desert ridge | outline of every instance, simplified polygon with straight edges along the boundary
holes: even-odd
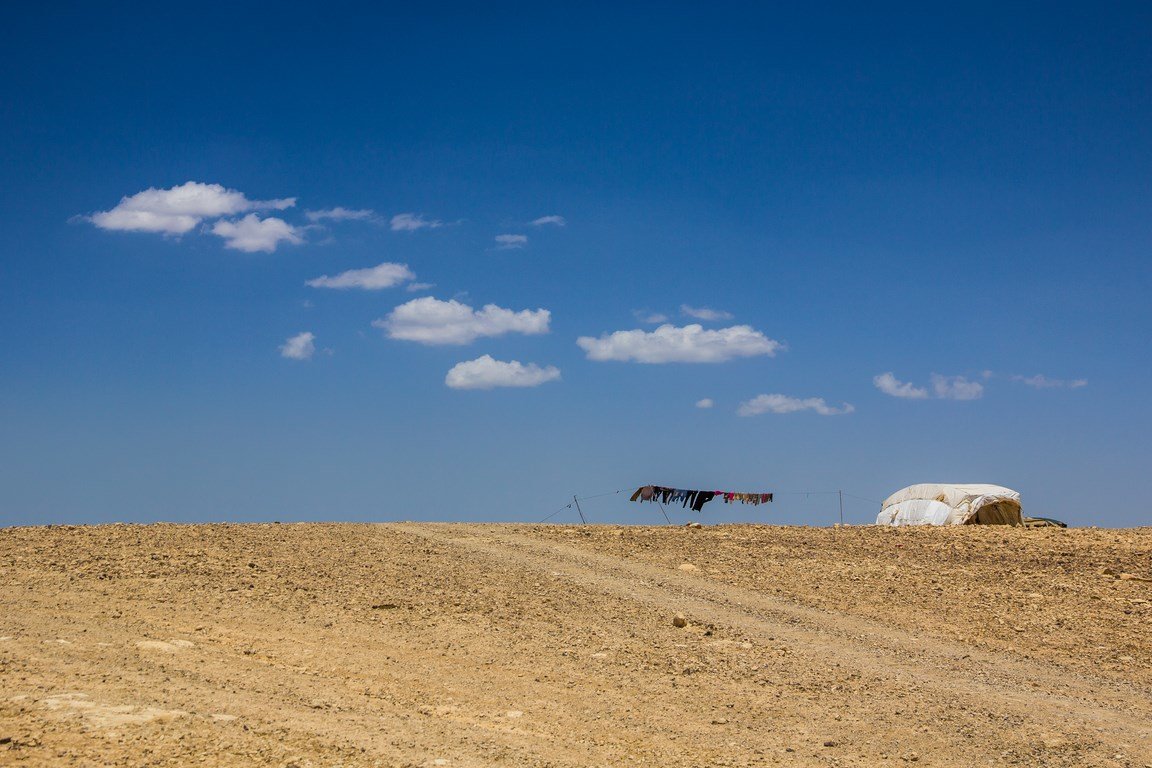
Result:
[[[715,526],[700,527],[367,524],[62,526],[0,529],[0,765],[549,765],[1008,765],[1143,765],[1152,763],[1152,529],[1034,529],[970,526],[939,528]]]

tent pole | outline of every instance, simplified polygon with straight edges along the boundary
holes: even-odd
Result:
[[[579,514],[582,524],[586,525],[587,522],[583,514],[579,504],[577,496],[574,493],[573,499]]]

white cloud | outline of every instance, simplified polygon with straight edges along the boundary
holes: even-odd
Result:
[[[931,379],[933,390],[937,398],[959,400],[972,400],[981,398],[984,390],[983,384],[969,380],[963,376],[945,376],[933,373]]]
[[[764,355],[773,356],[785,346],[744,324],[716,330],[704,330],[698,323],[681,327],[665,324],[650,332],[637,329],[604,334],[599,337],[579,337],[577,343],[586,353],[588,359],[598,361],[631,361],[656,364],[677,362],[692,363],[718,363],[738,358]]]
[[[444,223],[438,220],[426,219],[422,214],[410,213],[401,213],[392,217],[390,221],[390,227],[392,231],[415,231],[426,228],[440,228]]]
[[[255,214],[249,214],[241,219],[232,221],[224,220],[217,221],[212,228],[212,233],[224,238],[226,247],[247,252],[274,252],[281,241],[298,245],[304,241],[297,228],[276,217],[261,219]]]
[[[531,224],[538,227],[546,225],[553,225],[563,227],[567,224],[566,220],[563,216],[557,215],[546,215],[538,218],[532,221]]]
[[[890,371],[873,377],[873,384],[882,392],[893,397],[911,399],[925,399],[929,394],[926,388],[918,387],[911,383],[901,382]]]
[[[495,237],[498,249],[517,249],[522,248],[528,243],[528,237],[521,234],[502,234]]]
[[[662,324],[668,322],[668,316],[660,313],[649,312],[646,310],[633,310],[633,315],[638,321],[650,324]]]
[[[697,319],[707,321],[720,321],[733,319],[733,315],[729,312],[707,308],[696,308],[683,304],[680,307],[682,314]]]
[[[124,196],[117,206],[108,211],[98,212],[86,218],[98,227],[108,230],[154,232],[170,235],[185,234],[206,219],[217,218],[254,210],[282,210],[294,206],[297,199],[289,198],[260,201],[249,200],[239,191],[227,189],[221,185],[189,181],[184,184],[165,189],[150,188],[131,196]]]
[[[299,360],[307,360],[311,359],[315,351],[315,337],[313,333],[309,332],[303,332],[287,339],[280,349],[281,356],[288,359]]]
[[[1087,380],[1083,379],[1065,380],[1048,378],[1042,374],[1038,374],[1030,377],[1025,377],[1021,375],[1013,375],[1011,380],[1019,382],[1036,389],[1067,388],[1074,389],[1083,387],[1087,385]]]
[[[931,391],[909,382],[901,382],[890,371],[873,377],[873,384],[882,392],[891,396],[906,399],[922,399],[933,397],[938,399],[969,400],[981,399],[984,392],[984,384],[969,379],[964,376],[946,376],[935,373],[931,374]],[[985,371],[981,374],[986,381],[994,375],[989,371]]]
[[[457,363],[446,375],[445,384],[452,389],[490,389],[498,387],[534,387],[550,381],[559,380],[561,375],[559,369],[553,366],[541,367],[533,363],[523,364],[517,361],[504,362],[496,360],[486,354],[472,361]]]
[[[390,288],[407,281],[413,280],[416,276],[406,264],[384,262],[374,267],[346,271],[330,277],[326,275],[307,281],[309,287],[341,289],[356,288],[367,290],[376,290]]]
[[[695,403],[695,408],[706,409],[711,409],[714,405],[714,401],[710,398],[703,398]]]
[[[499,336],[508,333],[520,333],[530,335],[543,334],[549,332],[550,312],[545,309],[514,311],[489,304],[478,311],[455,300],[442,301],[432,297],[422,297],[398,306],[387,317],[373,321],[373,326],[383,329],[390,338],[413,341],[429,345],[463,345],[482,337]]]
[[[325,220],[339,221],[362,220],[373,220],[376,216],[375,212],[369,209],[348,209],[341,207],[336,207],[331,209],[311,210],[305,212],[305,216],[313,223]]]
[[[796,398],[780,394],[763,394],[745,402],[741,403],[737,411],[738,415],[747,417],[766,413],[785,414],[807,410],[811,410],[820,415],[825,416],[842,415],[852,413],[855,407],[845,402],[840,408],[828,406],[823,398]]]
[[[436,284],[424,282],[413,282],[408,285],[405,290],[409,292],[414,292],[425,291],[435,287]]]

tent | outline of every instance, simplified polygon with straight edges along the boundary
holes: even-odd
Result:
[[[1001,486],[982,484],[917,484],[905,488],[889,496],[883,503],[875,524],[888,526],[986,524],[1022,525],[1020,497],[1018,492]]]

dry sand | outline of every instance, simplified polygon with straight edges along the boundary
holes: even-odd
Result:
[[[334,766],[927,765],[1152,766],[1152,530],[1091,530],[807,528],[724,526],[703,529],[419,524],[24,527],[0,530],[0,766]]]

